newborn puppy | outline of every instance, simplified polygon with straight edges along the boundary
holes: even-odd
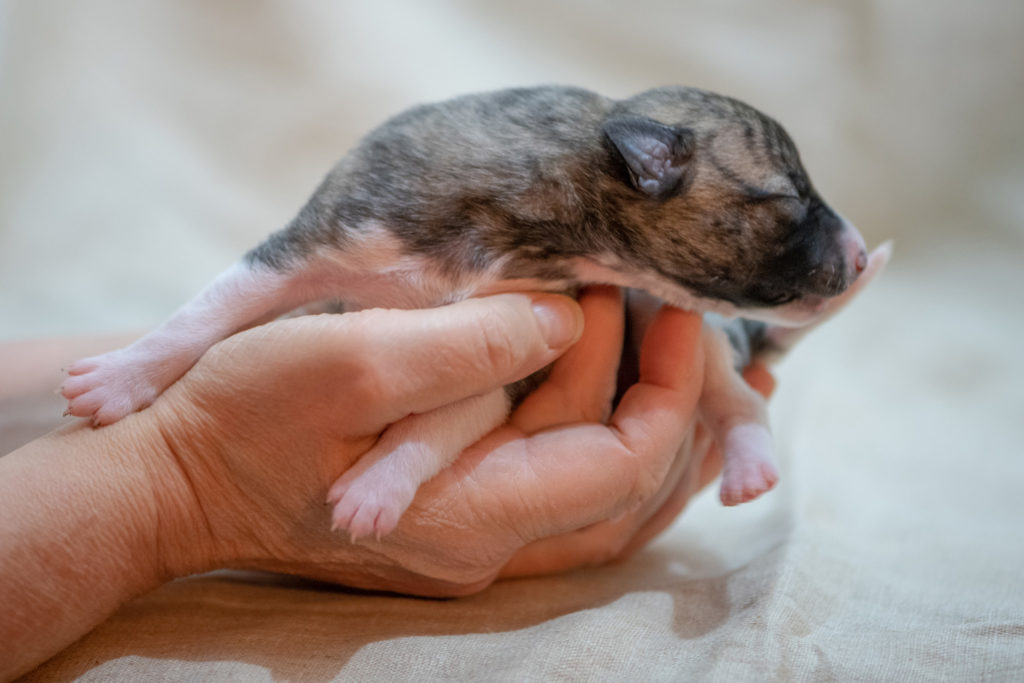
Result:
[[[659,88],[619,102],[575,87],[540,87],[473,95],[410,109],[377,128],[335,166],[294,220],[246,255],[161,326],[127,348],[74,363],[62,388],[72,414],[104,426],[148,405],[217,341],[314,301],[337,299],[349,310],[371,307],[421,308],[509,290],[569,290],[591,282],[638,288],[676,307],[785,325],[808,324],[854,281],[867,264],[864,242],[856,230],[828,207],[813,189],[792,141],[778,123],[739,101],[688,87]],[[347,528],[352,537],[390,532],[419,488],[467,446],[503,421],[519,395],[501,390],[398,421],[330,490],[335,526]],[[706,384],[700,408],[726,456],[721,498],[727,505],[748,501],[772,487],[777,478],[764,404],[733,369],[739,360],[724,335],[708,326]],[[771,341],[764,327],[743,324],[732,331],[738,340],[755,331],[755,342]]]

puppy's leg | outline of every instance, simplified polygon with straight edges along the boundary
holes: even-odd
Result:
[[[393,530],[401,516],[410,505],[419,487],[456,459],[461,452],[504,421],[510,408],[510,400],[503,388],[484,395],[470,397],[426,413],[411,415],[389,427],[371,450],[364,455],[331,486],[327,500],[334,505],[333,528],[346,528],[352,540],[371,534],[379,538]]]
[[[752,500],[772,488],[779,478],[765,403],[762,397],[745,383],[742,377],[734,368],[734,352],[725,334],[706,324],[703,329],[705,356],[705,381],[700,403],[701,415],[722,451],[724,463],[720,496],[724,505],[735,505]]]
[[[78,361],[71,366],[60,393],[70,401],[66,414],[91,418],[94,425],[106,425],[147,406],[165,389],[187,371],[210,346],[238,331],[272,319],[311,299],[313,293],[296,271],[284,272],[257,264],[239,263],[224,272],[197,296],[156,329],[127,347],[112,352]]]

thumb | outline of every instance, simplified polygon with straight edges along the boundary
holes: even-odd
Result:
[[[552,362],[573,344],[582,334],[583,314],[578,304],[569,297],[544,293],[529,294],[504,294],[466,300],[440,308],[415,310],[369,310],[341,316],[345,352],[360,361],[358,377],[353,379],[362,385],[366,399],[379,409],[365,411],[381,424],[388,424],[410,413],[421,413],[473,395],[483,394],[527,376]]]

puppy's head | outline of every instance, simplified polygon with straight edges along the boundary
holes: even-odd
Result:
[[[832,210],[815,191],[791,139],[777,122],[741,102],[696,89],[675,88],[650,91],[625,102],[604,122],[604,133],[631,193],[622,202],[636,225],[643,225],[644,252],[666,290],[658,293],[671,301],[672,287],[679,288],[679,303],[716,311],[774,322],[798,324],[814,317],[828,299],[843,292],[867,265],[864,241],[855,228]]]

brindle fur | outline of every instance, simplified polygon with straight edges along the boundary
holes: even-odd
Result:
[[[248,254],[249,261],[284,270],[324,244],[342,247],[368,225],[386,225],[410,254],[427,255],[451,275],[482,270],[504,256],[504,277],[558,280],[569,276],[568,258],[612,254],[637,270],[654,271],[699,295],[747,308],[780,305],[806,294],[835,295],[843,286],[836,236],[842,222],[813,189],[792,140],[778,123],[741,101],[693,88],[666,86],[618,102],[578,88],[546,87],[472,95],[407,110],[373,131],[333,169],[291,224]],[[690,136],[695,148],[680,183],[666,196],[650,197],[636,189],[621,155],[607,133],[609,122],[653,119]]]

